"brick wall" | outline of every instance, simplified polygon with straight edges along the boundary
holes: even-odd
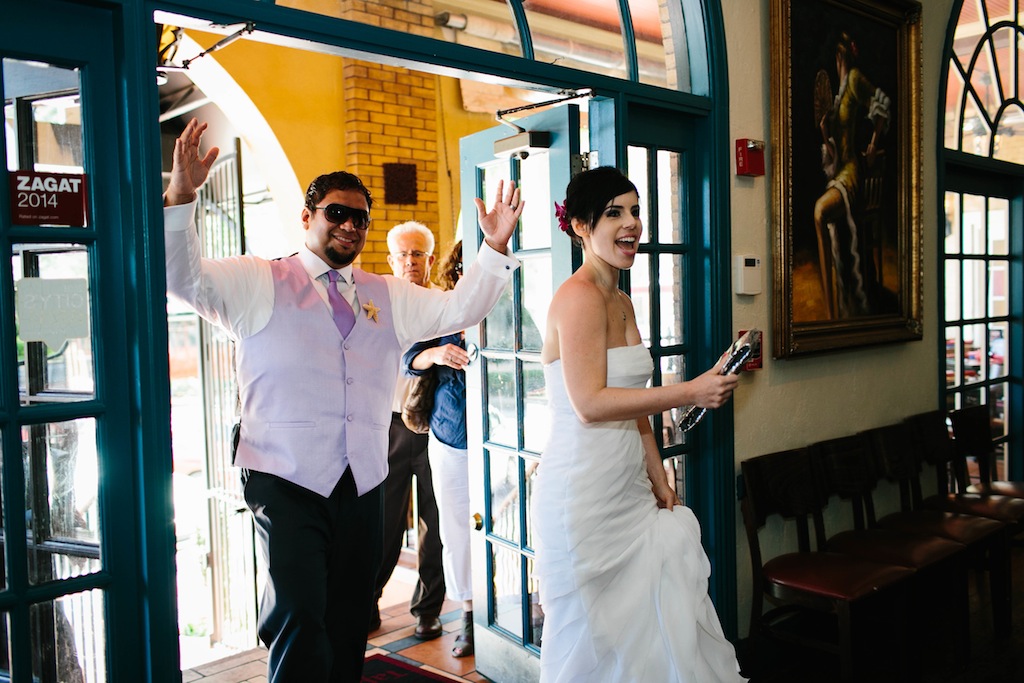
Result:
[[[435,76],[400,68],[348,59],[343,70],[344,111],[342,115],[345,134],[347,170],[360,176],[374,197],[373,222],[360,262],[361,267],[371,272],[388,273],[386,231],[396,224],[408,220],[417,220],[429,226],[437,238],[439,226],[438,181],[438,125],[436,109],[437,80]],[[342,0],[340,17],[407,33],[429,36],[434,32],[432,1],[398,0]],[[415,204],[389,204],[385,202],[384,163],[415,164],[417,200]]]

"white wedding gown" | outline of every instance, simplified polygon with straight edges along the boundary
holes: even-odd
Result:
[[[541,459],[532,504],[532,518],[536,533],[536,576],[545,617],[541,647],[541,683],[710,683],[716,681],[741,681],[733,646],[724,636],[708,592],[709,562],[700,542],[700,526],[690,509],[676,505],[672,511],[658,509],[646,471],[640,436],[634,420],[583,425],[569,404],[559,360],[544,367],[552,421],[549,440]],[[651,355],[643,345],[608,349],[608,387],[645,387],[653,370]]]

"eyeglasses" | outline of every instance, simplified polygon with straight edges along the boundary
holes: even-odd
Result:
[[[326,206],[322,206],[312,207],[316,210],[323,210],[325,218],[332,223],[340,225],[345,223],[351,221],[353,227],[358,230],[368,230],[370,219],[368,211],[354,208],[338,203],[333,203]]]
[[[405,259],[410,256],[416,259],[423,259],[431,255],[429,252],[415,250],[413,251],[402,251],[394,253],[393,256],[399,259]]]

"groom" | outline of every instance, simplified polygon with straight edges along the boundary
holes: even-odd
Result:
[[[497,200],[490,211],[477,199],[479,222],[487,243],[456,289],[447,292],[419,287],[394,277],[374,275],[352,266],[365,244],[372,198],[358,177],[342,171],[319,176],[310,184],[300,216],[306,242],[296,255],[272,261],[250,256],[203,260],[194,220],[196,191],[206,179],[219,151],[215,148],[200,156],[200,142],[207,125],[191,120],[175,143],[170,183],[164,196],[167,291],[234,338],[241,407],[241,428],[236,463],[242,470],[245,497],[254,517],[267,576],[259,617],[259,635],[269,648],[268,679],[271,683],[360,681],[381,548],[382,487],[387,471],[388,430],[401,352],[419,339],[432,338],[478,324],[498,300],[518,262],[505,254],[523,208],[517,187],[499,185]]]

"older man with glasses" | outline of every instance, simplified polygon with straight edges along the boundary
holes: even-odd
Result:
[[[369,628],[372,633],[380,628],[379,600],[398,562],[408,529],[410,503],[414,481],[416,492],[416,519],[418,523],[417,560],[418,579],[410,601],[410,613],[416,617],[415,637],[421,640],[430,640],[441,636],[443,631],[439,616],[445,596],[445,587],[442,564],[442,545],[439,532],[438,509],[434,492],[428,454],[428,435],[414,432],[402,420],[402,411],[413,381],[399,372],[393,405],[389,434],[388,475],[385,481],[383,556],[376,583],[375,601]],[[421,287],[431,288],[430,275],[434,259],[434,236],[427,226],[414,220],[394,226],[387,234],[389,253],[387,259],[394,276]]]
[[[487,243],[458,288],[449,292],[420,287],[398,278],[372,274],[352,266],[364,247],[370,223],[371,195],[357,176],[340,170],[317,177],[310,185],[299,217],[306,237],[297,254],[273,261],[249,255],[218,259],[203,258],[195,224],[196,190],[205,182],[219,151],[215,147],[200,155],[200,143],[207,126],[192,119],[175,142],[169,183],[164,196],[167,291],[206,319],[222,327],[235,342],[241,416],[235,464],[241,468],[245,499],[253,515],[267,581],[260,606],[258,634],[268,648],[269,683],[360,682],[377,573],[381,560],[383,482],[387,474],[388,426],[402,352],[415,342],[478,324],[497,301],[519,263],[507,255],[507,245],[522,212],[518,189],[504,183],[490,212],[478,199],[478,219]]]

